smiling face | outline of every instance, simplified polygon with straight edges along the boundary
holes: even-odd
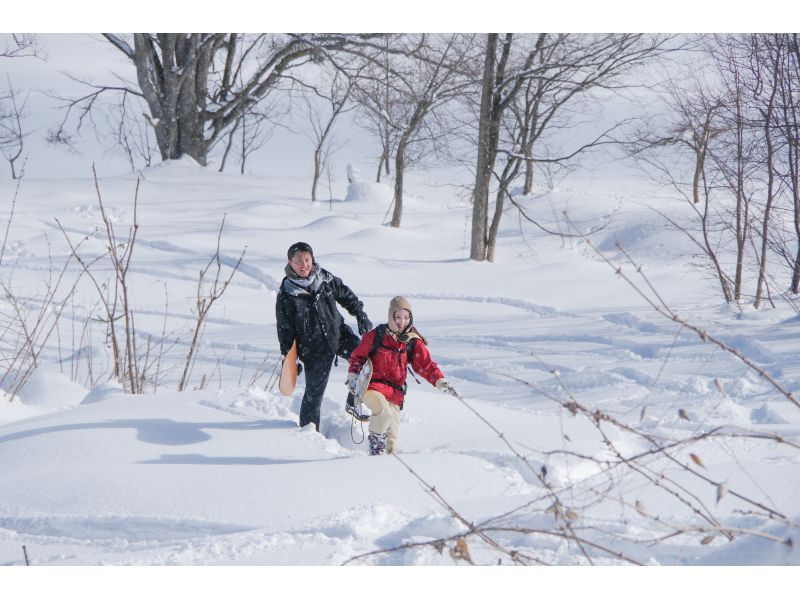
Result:
[[[411,319],[411,315],[409,311],[405,309],[396,310],[393,316],[393,320],[396,328],[399,331],[404,331],[410,323]]]
[[[288,262],[294,272],[299,276],[306,279],[311,273],[313,266],[313,258],[311,253],[303,251],[297,251]]]

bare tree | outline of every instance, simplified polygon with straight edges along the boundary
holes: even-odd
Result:
[[[780,121],[778,127],[785,142],[784,149],[785,173],[782,177],[790,195],[792,206],[795,240],[797,248],[793,262],[790,288],[792,293],[796,294],[800,293],[800,132],[800,92],[800,43],[798,39],[798,34],[786,34],[787,50],[787,59],[781,82],[781,108],[779,112]]]
[[[761,118],[765,148],[764,165],[766,172],[766,197],[760,229],[761,240],[755,298],[753,304],[756,309],[760,307],[767,279],[768,253],[771,220],[773,207],[778,197],[778,190],[776,144],[776,115],[780,90],[781,75],[787,55],[785,36],[778,34],[771,35],[752,35],[751,39],[755,52],[755,70],[756,94],[760,101],[757,109]]]
[[[0,97],[0,151],[10,165],[12,178],[17,180],[22,174],[17,170],[16,163],[22,157],[24,149],[24,142],[28,134],[23,127],[23,120],[30,92],[21,97],[19,91],[13,87],[10,77],[7,77],[7,94]]]
[[[26,57],[35,57],[40,55],[38,38],[32,34],[19,34],[14,33],[2,35],[2,41],[0,45],[0,57],[11,58]]]
[[[749,97],[746,80],[749,48],[746,42],[742,43],[734,36],[718,37],[713,58],[721,74],[725,96],[721,116],[726,123],[725,143],[718,144],[711,156],[721,177],[721,183],[734,200],[732,226],[735,246],[735,264],[733,278],[733,299],[738,302],[742,297],[745,256],[750,234],[749,220],[754,195],[753,172],[760,165],[753,159],[756,141],[752,133]]]
[[[20,92],[13,87],[10,78],[7,74],[7,90],[6,95],[0,96],[0,150],[10,165],[12,178],[16,179],[21,175],[16,168],[16,163],[22,156],[24,145],[24,140],[27,135],[22,126],[22,122],[30,92],[25,93],[24,97],[20,97]],[[40,51],[37,36],[29,34],[5,34],[0,37],[0,58],[40,57]]]
[[[630,155],[645,166],[645,170],[659,186],[672,189],[689,204],[697,218],[699,230],[695,231],[692,227],[665,214],[661,215],[688,237],[707,260],[719,284],[726,302],[733,302],[732,280],[726,271],[720,255],[721,234],[720,223],[724,210],[716,205],[721,203],[712,191],[715,187],[716,173],[707,163],[714,142],[724,133],[726,125],[721,116],[723,100],[721,91],[708,83],[702,75],[693,72],[684,83],[673,79],[666,83],[665,100],[670,113],[665,124],[648,122],[635,133],[629,144]]]
[[[667,44],[671,36],[632,34],[567,35],[543,34],[532,36],[505,34],[501,39],[499,33],[487,35],[482,74],[482,88],[478,129],[470,258],[479,261],[492,260],[494,244],[502,210],[502,202],[496,203],[493,223],[489,226],[489,194],[501,145],[504,118],[521,93],[532,92],[521,127],[515,129],[524,133],[516,139],[523,142],[522,147],[515,148],[513,140],[506,152],[519,157],[529,163],[538,161],[532,155],[533,144],[549,126],[549,121],[571,100],[596,89],[615,89],[622,77],[632,69],[669,50]],[[549,99],[550,110],[543,113],[542,121],[536,100],[546,99],[548,94],[555,92]],[[510,175],[517,176],[520,168],[506,164],[506,185]],[[551,83],[540,88],[528,85],[531,81]],[[564,160],[578,154],[579,149],[555,160]]]
[[[358,69],[351,76],[344,68],[336,68],[330,79],[318,85],[313,85],[307,82],[297,81],[301,89],[302,116],[312,130],[304,132],[314,144],[313,165],[313,176],[311,190],[311,200],[316,203],[319,181],[328,166],[329,155],[333,148],[334,134],[334,126],[341,115],[353,110],[355,106],[351,101]]]
[[[208,315],[215,302],[221,298],[237,271],[245,254],[245,249],[231,266],[231,271],[226,279],[221,280],[222,267],[225,260],[221,257],[220,246],[225,220],[225,215],[220,225],[215,253],[204,267],[199,272],[195,306],[195,323],[182,375],[178,385],[178,390],[182,391],[186,389],[196,360],[200,342],[204,331]],[[213,266],[213,272],[209,276]]]
[[[67,100],[65,123],[73,111],[77,111],[79,128],[101,94],[127,92],[143,97],[148,107],[146,117],[154,128],[156,140],[163,160],[176,159],[187,154],[203,165],[207,164],[209,150],[234,127],[241,124],[243,115],[273,90],[284,75],[310,62],[322,60],[329,53],[355,48],[376,36],[336,34],[283,34],[163,33],[157,34],[139,33],[129,37],[104,33],[105,39],[127,57],[135,68],[137,84],[122,80],[119,85],[93,85],[90,94]]]
[[[395,71],[395,81],[392,91],[394,98],[390,121],[398,136],[394,157],[395,175],[393,202],[394,208],[391,223],[392,227],[399,228],[402,217],[405,170],[416,160],[411,151],[417,149],[417,160],[422,156],[418,147],[424,144],[434,144],[447,133],[428,124],[433,112],[461,94],[472,82],[461,75],[465,64],[470,58],[474,36],[457,34],[441,37],[423,35],[421,40],[413,44],[416,48],[413,62]]]
[[[708,61],[706,76],[711,83],[694,75],[686,86],[672,83],[668,96],[673,118],[660,132],[638,136],[635,153],[692,204],[703,238],[696,238],[684,222],[669,220],[693,239],[713,265],[726,301],[736,303],[750,298],[757,309],[770,297],[769,282],[776,279],[771,271],[782,265],[769,257],[777,256],[791,272],[790,292],[797,293],[800,282],[800,252],[800,178],[800,154],[797,149],[798,109],[796,98],[800,73],[796,65],[796,36],[788,34],[749,34],[745,35],[718,35],[707,38],[701,50]],[[687,165],[691,166],[691,175],[684,172]],[[785,223],[793,221],[792,231]],[[746,292],[751,284],[755,291]]]
[[[354,99],[362,108],[357,124],[378,138],[380,145],[380,152],[376,175],[376,182],[380,183],[383,175],[389,176],[391,172],[391,157],[397,144],[398,134],[390,119],[392,81],[392,70],[391,63],[394,53],[389,50],[403,38],[399,35],[390,35],[379,41],[380,49],[366,62],[370,68],[362,73],[354,94]]]
[[[232,153],[238,157],[240,174],[244,174],[249,157],[268,142],[276,128],[276,119],[285,114],[286,110],[279,106],[279,101],[270,102],[266,100],[245,110],[230,129],[225,138],[220,138],[218,144],[225,143],[225,149],[220,163],[219,172],[224,172],[228,158]]]
[[[158,150],[156,145],[152,127],[142,113],[141,98],[124,90],[120,95],[117,102],[106,107],[102,111],[108,123],[108,128],[114,132],[111,142],[104,142],[109,151],[121,151],[128,161],[131,172],[135,171],[139,164],[148,167],[153,164]]]
[[[57,218],[57,223],[70,248],[71,252],[89,278],[96,290],[104,311],[105,322],[108,327],[108,336],[112,349],[114,365],[113,375],[123,386],[128,393],[137,394],[143,393],[143,381],[139,373],[140,357],[136,341],[135,315],[132,303],[129,272],[138,229],[138,201],[139,179],[137,179],[133,207],[133,222],[129,228],[126,240],[118,238],[112,221],[108,216],[102,198],[96,172],[93,167],[95,187],[107,242],[106,253],[91,261],[82,258],[78,251],[78,246],[72,242]],[[114,275],[114,283],[100,282],[90,268],[98,260],[108,256]],[[123,330],[119,330],[120,319]]]

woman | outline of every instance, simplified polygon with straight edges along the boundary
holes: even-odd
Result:
[[[350,356],[347,383],[352,393],[359,372],[369,358],[372,363],[372,376],[363,400],[372,412],[369,427],[369,445],[371,456],[395,452],[399,428],[400,411],[403,406],[406,389],[407,365],[437,388],[459,397],[458,392],[445,378],[426,347],[427,342],[413,325],[413,315],[410,303],[404,297],[398,296],[391,300],[388,313],[388,323],[366,333]]]
[[[357,319],[359,334],[367,331],[373,326],[363,310],[363,304],[353,292],[343,281],[315,263],[312,247],[302,241],[289,246],[285,277],[281,284],[276,303],[277,331],[281,354],[285,357],[293,343],[297,343],[298,356],[304,367],[306,387],[302,401],[299,422],[301,428],[312,422],[319,431],[321,404],[332,366],[337,355],[348,358],[360,339],[344,321],[337,308],[337,302]]]

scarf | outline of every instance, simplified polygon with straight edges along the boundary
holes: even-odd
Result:
[[[322,280],[319,264],[314,263],[311,272],[307,278],[300,277],[292,268],[290,264],[285,265],[285,273],[288,280],[293,284],[310,292],[315,292],[319,287],[322,281]]]
[[[395,331],[388,327],[385,332],[395,338],[398,342],[405,343],[413,338],[417,338],[427,345],[427,341],[416,328],[411,322],[403,331]]]

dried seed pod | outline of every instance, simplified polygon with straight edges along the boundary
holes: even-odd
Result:
[[[693,462],[697,465],[701,467],[706,468],[704,464],[699,456],[693,453],[690,453],[690,457]]]
[[[721,482],[717,487],[717,498],[716,502],[719,503],[721,499],[725,497],[728,493],[728,487],[727,482]]]
[[[450,549],[450,553],[451,557],[455,560],[464,560],[472,564],[472,562],[467,543],[465,539],[462,537],[457,539],[454,547]]]

